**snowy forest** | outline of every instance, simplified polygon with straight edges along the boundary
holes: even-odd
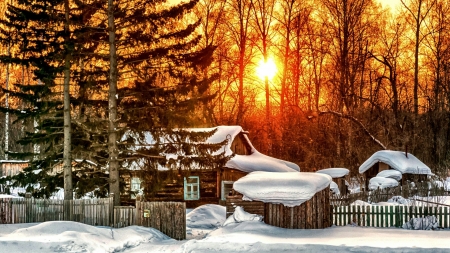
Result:
[[[46,190],[39,194],[46,194],[64,185],[78,184],[81,194],[95,188],[100,196],[110,192],[119,192],[119,173],[125,160],[130,158],[129,147],[133,142],[123,137],[126,132],[158,131],[164,129],[226,125],[240,125],[247,131],[253,144],[262,153],[299,164],[301,171],[315,171],[329,167],[346,167],[354,175],[358,175],[358,167],[374,152],[382,149],[407,150],[427,164],[435,174],[446,173],[450,157],[450,10],[450,2],[446,0],[401,0],[394,10],[375,0],[204,0],[181,1],[149,0],[5,0],[0,3],[0,159],[32,160],[29,170],[15,179],[21,182],[33,182],[39,179]],[[72,173],[71,159],[86,159],[100,166],[109,166],[109,172],[105,173],[87,166],[82,173]],[[49,173],[36,173],[37,169],[48,171],[57,163],[63,163],[64,174],[49,177]],[[159,149],[138,156],[158,159]],[[72,197],[71,186],[64,193]]]

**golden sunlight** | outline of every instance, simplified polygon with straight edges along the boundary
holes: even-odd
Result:
[[[256,72],[259,78],[261,78],[261,80],[265,80],[266,76],[269,80],[272,79],[274,77],[277,71],[277,68],[275,63],[273,59],[271,58],[269,58],[266,63],[264,60],[262,60],[260,61],[256,70]]]

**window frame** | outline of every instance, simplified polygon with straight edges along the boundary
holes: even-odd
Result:
[[[140,178],[138,177],[131,177],[130,180],[130,188],[131,198],[134,199],[135,199],[137,194],[133,192],[139,192],[141,190],[141,186],[142,182]],[[136,178],[139,182],[139,189],[133,189],[136,188],[132,186],[137,185],[137,183],[132,181],[136,180]]]
[[[223,180],[221,182],[221,200],[226,200],[226,195],[227,197],[228,193],[225,193],[225,184],[231,184],[233,185],[235,181],[231,181]]]
[[[184,177],[184,200],[199,200],[200,198],[200,181],[199,176],[190,176],[188,177]],[[194,179],[197,181],[194,183],[188,183],[188,180],[186,179]],[[197,191],[195,191],[193,190],[196,185],[197,187]],[[192,190],[187,190],[190,188]]]

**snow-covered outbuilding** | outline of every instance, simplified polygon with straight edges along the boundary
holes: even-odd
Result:
[[[359,172],[364,175],[367,189],[369,186],[370,179],[377,176],[389,178],[395,178],[398,173],[383,172],[381,171],[394,170],[402,173],[401,184],[405,184],[407,180],[412,181],[425,181],[428,175],[432,175],[430,168],[412,154],[406,152],[389,150],[382,150],[376,152],[359,167]]]
[[[255,171],[241,178],[234,183],[233,187],[235,194],[227,197],[227,217],[234,212],[235,207],[242,206],[244,210],[250,213],[261,215],[265,223],[271,225],[286,228],[301,228],[312,229],[323,228],[331,226],[331,216],[329,198],[329,187],[332,179],[329,175],[317,173],[303,172],[275,172]]]
[[[326,168],[328,169],[324,169],[316,171],[316,173],[326,174],[331,176],[334,183],[336,183],[330,186],[330,189],[336,194],[345,195],[349,193],[348,187],[348,183],[345,178],[349,175],[349,170],[345,168]]]
[[[24,171],[22,170],[28,166],[28,161],[18,160],[0,160],[0,177],[12,176]]]
[[[219,150],[214,153],[223,152],[229,159],[226,163],[219,167],[202,167],[202,166],[186,168],[175,163],[166,166],[158,164],[157,169],[160,184],[158,188],[152,189],[153,196],[144,196],[145,199],[155,201],[185,201],[188,207],[195,207],[203,204],[210,203],[218,204],[221,201],[225,201],[226,197],[232,189],[233,182],[253,171],[281,172],[300,172],[299,166],[294,163],[282,160],[265,155],[256,150],[248,138],[248,132],[244,131],[241,126],[218,126],[211,128],[190,128],[181,130],[196,132],[215,132],[203,142],[206,144],[211,144],[224,143]],[[145,195],[142,182],[151,179],[149,174],[142,173],[145,169],[146,163],[141,160],[136,160],[129,163],[126,167],[130,172],[130,176],[124,179],[132,190],[143,190]],[[144,140],[134,146],[138,148],[154,145],[154,137],[149,131],[144,134]],[[177,161],[179,154],[168,152],[160,155],[169,160]],[[192,156],[198,156],[198,154],[193,153]],[[165,139],[165,142],[173,140]]]

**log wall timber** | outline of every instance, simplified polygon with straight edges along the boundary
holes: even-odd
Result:
[[[182,202],[186,202],[186,206],[189,208],[197,207],[201,205],[211,203],[218,204],[220,196],[220,189],[217,185],[218,172],[210,170],[199,170],[183,171],[180,175],[178,171],[167,170],[169,171],[159,171],[158,174],[160,180],[158,188],[153,191],[152,194],[146,194],[145,201],[163,201]],[[199,176],[200,196],[200,200],[184,200],[184,177],[188,177],[191,176]],[[135,201],[130,195],[125,193],[121,195],[121,205],[133,205]],[[130,186],[130,181],[131,177],[141,177],[137,173],[123,176],[126,186],[124,187],[128,190]],[[144,179],[151,181],[152,179],[149,175]]]
[[[250,213],[261,215],[264,217],[263,221],[267,224],[283,228],[298,229],[320,229],[330,227],[332,224],[331,215],[331,208],[329,200],[329,186],[323,190],[317,193],[309,200],[298,206],[292,207],[287,207],[281,204],[264,203],[257,201],[242,201],[242,195],[227,196],[226,205],[226,217],[232,215],[236,206],[242,206],[244,210]]]
[[[241,178],[248,174],[249,173],[244,172],[234,169],[227,168],[223,168],[221,171],[221,176],[220,174],[221,181],[236,181]]]
[[[259,201],[246,201],[242,200],[243,195],[238,194],[240,195],[227,196],[226,201],[226,215],[227,219],[230,215],[232,215],[235,209],[235,207],[240,206],[247,212],[264,216],[264,203]]]
[[[247,141],[243,135],[242,133],[235,137],[231,145],[231,149],[235,154],[242,155],[250,155],[251,153],[251,148]]]

